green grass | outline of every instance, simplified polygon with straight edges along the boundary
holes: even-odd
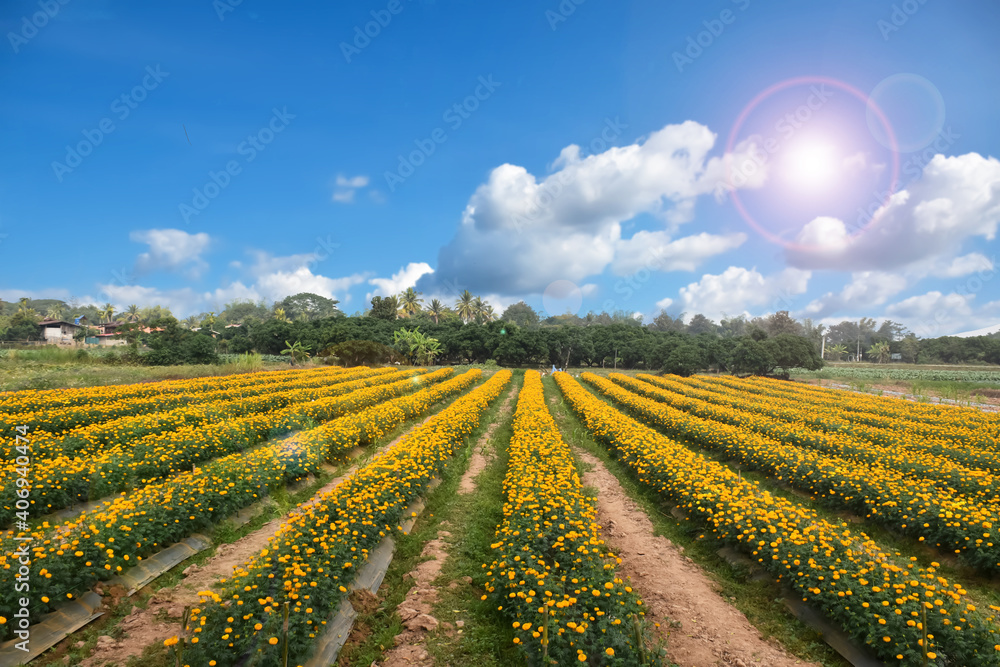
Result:
[[[848,664],[824,641],[819,633],[804,624],[789,613],[781,602],[784,592],[778,584],[769,579],[755,578],[749,569],[740,565],[732,565],[718,554],[720,544],[714,540],[699,538],[704,532],[689,521],[676,519],[669,513],[673,506],[662,496],[639,482],[631,470],[613,458],[609,451],[592,438],[564,401],[553,380],[545,377],[544,382],[547,400],[555,396],[557,401],[548,403],[567,443],[580,448],[597,457],[618,480],[626,494],[643,509],[653,524],[655,534],[667,538],[719,585],[720,593],[731,601],[766,638],[772,637],[794,655],[804,660],[817,662],[830,667],[842,667]],[[684,625],[684,618],[670,620]]]
[[[437,580],[439,599],[432,614],[441,622],[465,621],[463,631],[452,636],[439,630],[428,638],[428,650],[437,660],[437,664],[464,664],[470,660],[483,667],[524,665],[523,660],[512,644],[513,634],[503,617],[481,600],[483,577],[482,563],[490,561],[489,544],[493,541],[496,527],[502,518],[500,486],[506,471],[506,456],[494,459],[478,479],[476,493],[460,496],[456,492],[476,443],[491,423],[499,418],[499,409],[508,396],[505,391],[484,416],[481,427],[468,440],[468,445],[458,454],[442,477],[442,482],[426,499],[426,507],[410,533],[397,539],[397,550],[379,593],[379,607],[373,613],[360,615],[358,622],[364,624],[370,632],[364,642],[341,656],[341,664],[364,667],[381,660],[383,652],[393,646],[393,638],[404,629],[396,610],[412,586],[412,580],[403,577],[420,563],[420,555],[426,543],[437,536],[439,530],[446,529],[452,535],[447,539],[449,555]],[[504,455],[511,432],[509,415],[501,423],[484,449],[488,455]],[[508,391],[516,391],[521,379],[517,373]],[[473,585],[460,583],[463,576],[473,577]],[[449,588],[447,583],[459,580],[459,587]]]

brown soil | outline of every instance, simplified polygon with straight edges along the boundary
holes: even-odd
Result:
[[[594,468],[583,475],[583,484],[597,488],[598,522],[609,545],[622,561],[619,571],[642,598],[653,618],[661,626],[655,629],[665,641],[669,659],[683,667],[702,667],[722,665],[736,667],[786,667],[809,664],[793,656],[776,644],[764,639],[746,617],[721,596],[715,583],[666,538],[654,535],[654,528],[648,517],[624,492],[616,479],[597,458],[578,449],[580,459]],[[671,626],[679,622],[680,628]]]
[[[194,606],[200,601],[197,592],[213,588],[220,579],[232,575],[234,568],[239,567],[260,553],[285,519],[275,519],[233,543],[220,545],[214,555],[202,564],[190,566],[184,570],[185,579],[175,587],[161,589],[151,596],[146,609],[135,608],[118,626],[122,632],[122,638],[116,641],[99,640],[89,657],[80,663],[81,667],[98,667],[109,662],[122,666],[132,657],[141,655],[146,646],[162,642],[180,631],[180,622],[185,606]],[[321,495],[331,490],[348,478],[356,470],[354,466],[340,476],[332,480],[292,513],[300,512],[314,504]]]
[[[437,588],[433,583],[438,577],[448,556],[448,546],[444,539],[452,535],[447,531],[439,530],[436,538],[426,544],[420,556],[420,563],[403,578],[413,579],[414,583],[403,602],[396,608],[406,629],[394,638],[395,646],[384,654],[380,667],[400,667],[409,666],[430,667],[435,664],[426,647],[426,635],[440,626],[439,621],[432,615],[434,603],[438,600]],[[458,493],[465,494],[474,492],[476,488],[475,480],[488,463],[483,450],[501,423],[511,411],[517,392],[511,389],[500,408],[497,416],[475,445],[468,467],[460,481]]]

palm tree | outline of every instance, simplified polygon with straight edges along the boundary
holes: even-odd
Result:
[[[48,308],[46,313],[46,317],[51,320],[61,320],[63,316],[63,308],[58,305],[53,305]]]
[[[846,345],[842,344],[835,345],[827,346],[826,351],[827,355],[832,356],[835,361],[839,361],[842,357],[848,353]]]
[[[467,323],[474,318],[476,311],[474,305],[474,296],[466,289],[460,296],[455,306],[456,312],[463,321],[463,323]]]
[[[183,323],[187,329],[194,329],[199,323],[197,316],[191,315],[183,320]]]
[[[23,318],[30,319],[34,318],[37,314],[35,310],[30,307],[30,299],[27,297],[23,297],[19,299],[17,314],[22,316]]]
[[[282,355],[290,355],[293,363],[304,362],[310,358],[309,351],[312,346],[305,346],[298,340],[293,344],[286,340],[286,349],[280,351]]]
[[[279,307],[274,309],[274,317],[279,321],[283,322],[290,323],[291,321],[287,316],[284,308]]]
[[[200,325],[202,329],[207,329],[211,331],[215,324],[217,318],[214,311],[211,311],[206,314]]]
[[[139,321],[139,308],[137,304],[132,304],[128,306],[126,311],[126,315],[129,322],[135,322]]]
[[[107,301],[101,309],[100,308],[99,314],[105,322],[111,322],[113,318],[114,312],[114,305]]]
[[[437,299],[433,299],[429,305],[427,311],[436,325],[439,323],[439,318],[442,317],[445,311],[445,306]]]
[[[493,322],[496,318],[496,314],[494,310],[492,305],[488,304],[484,304],[480,311],[479,316],[484,322]]]
[[[416,313],[420,312],[422,308],[423,300],[419,298],[422,293],[415,291],[414,287],[410,287],[397,298],[400,305],[400,310],[404,317],[408,317]]]
[[[868,351],[869,355],[875,358],[876,363],[885,363],[890,358],[891,354],[889,343],[884,341],[883,341],[872,344]]]

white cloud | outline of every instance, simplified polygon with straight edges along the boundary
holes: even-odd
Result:
[[[875,271],[866,271],[852,274],[852,281],[845,286],[840,293],[829,293],[805,306],[805,314],[810,317],[821,318],[850,308],[857,312],[873,312],[872,308],[883,304],[891,297],[905,289],[908,284],[907,278],[899,274]]]
[[[601,273],[615,258],[617,249],[634,255],[637,244],[620,243],[621,223],[645,212],[660,215],[671,226],[691,219],[696,198],[717,188],[726,175],[723,157],[707,158],[717,138],[708,128],[689,120],[679,125],[668,125],[642,141],[583,158],[578,146],[566,146],[552,166],[557,171],[540,179],[521,166],[506,164],[496,167],[470,198],[455,238],[440,251],[437,272],[421,281],[423,291],[432,291],[437,284],[463,282],[473,291],[495,291],[505,294],[538,294],[557,279],[581,283],[587,277]],[[759,169],[747,188],[762,185],[766,169]],[[668,236],[660,236],[659,245],[669,244]],[[636,260],[624,258],[623,266]],[[750,145],[739,149],[750,152]]]
[[[349,177],[340,174],[336,177],[335,184],[336,186],[332,195],[332,200],[341,203],[353,203],[355,192],[359,189],[367,187],[370,181],[368,175],[361,175]]]
[[[349,302],[349,294],[345,293],[353,286],[365,282],[366,274],[354,274],[346,277],[332,278],[312,273],[309,267],[303,266],[293,271],[281,271],[259,276],[253,288],[265,298],[274,301],[280,300],[288,296],[304,292],[312,293],[332,299]]]
[[[668,297],[660,300],[656,302],[657,310],[667,310],[674,302],[674,300]]]
[[[369,177],[365,175],[361,175],[348,178],[338,174],[336,181],[337,186],[340,187],[359,188],[366,187],[369,183]]]
[[[421,276],[434,273],[433,267],[424,262],[412,262],[403,267],[389,278],[372,278],[368,282],[376,287],[374,291],[366,295],[366,300],[370,300],[374,296],[390,296],[404,291],[410,287],[414,287]]]
[[[107,296],[109,301],[115,305],[117,310],[124,310],[129,304],[137,304],[142,307],[158,305],[168,308],[176,317],[181,318],[202,312],[202,301],[200,295],[190,288],[163,290],[159,288],[136,285],[104,284],[99,286]]]
[[[954,258],[945,266],[940,267],[934,271],[935,275],[942,277],[956,278],[961,277],[977,272],[991,272],[994,268],[994,260],[990,259],[979,253],[974,252]]]
[[[979,323],[974,317],[971,305],[974,295],[963,295],[952,293],[946,295],[936,290],[905,299],[886,308],[886,315],[905,324],[920,337],[935,337],[961,330],[968,329],[970,324]]]
[[[174,229],[152,229],[132,231],[129,236],[131,241],[147,244],[150,251],[139,254],[136,260],[135,269],[138,273],[146,273],[158,270],[175,271],[183,270],[189,277],[197,279],[209,265],[200,256],[210,247],[211,239],[207,233],[190,234],[182,230]]]
[[[894,194],[875,216],[875,222],[861,234],[851,235],[867,223],[861,213],[849,232],[845,222],[832,218],[818,218],[805,225],[797,240],[809,249],[788,249],[789,263],[801,268],[863,271],[896,269],[929,259],[949,261],[959,250],[964,240],[978,236],[992,241],[1000,221],[1000,161],[973,153],[955,157],[935,156],[926,166],[920,179],[910,184],[907,189]]]
[[[737,248],[744,243],[747,237],[741,233],[722,235],[703,233],[672,240],[666,232],[639,231],[629,239],[619,241],[611,268],[613,272],[619,275],[633,274],[641,269],[668,271],[693,271],[708,258]]]
[[[789,309],[790,298],[806,291],[811,273],[791,267],[776,274],[766,277],[754,269],[731,266],[719,275],[706,274],[698,281],[680,289],[679,294],[683,310],[690,315],[701,313],[714,320],[741,314],[750,315],[749,307],[763,307],[769,312]]]

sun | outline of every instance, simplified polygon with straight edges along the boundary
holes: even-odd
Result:
[[[840,162],[835,148],[831,144],[821,140],[813,139],[802,139],[789,147],[783,161],[783,169],[785,176],[791,184],[800,189],[812,191],[830,189],[837,179],[839,171],[838,166]]]

